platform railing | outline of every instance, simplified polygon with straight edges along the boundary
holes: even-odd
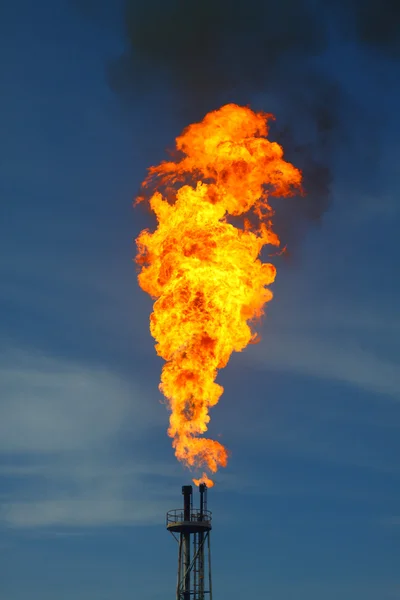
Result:
[[[190,509],[190,522],[198,522],[211,523],[212,517],[212,512],[204,509],[202,515],[200,509]],[[167,527],[173,524],[184,523],[188,521],[183,517],[185,517],[183,509],[174,509],[167,512],[166,523]]]

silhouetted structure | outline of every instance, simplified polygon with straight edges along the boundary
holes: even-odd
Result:
[[[204,483],[199,485],[200,498],[200,509],[193,508],[192,498],[193,492],[192,486],[182,486],[182,493],[184,498],[183,509],[175,509],[167,512],[166,526],[178,542],[178,577],[176,593],[176,600],[203,600],[207,597],[212,600],[211,559],[210,546],[211,512],[207,510],[207,487]]]

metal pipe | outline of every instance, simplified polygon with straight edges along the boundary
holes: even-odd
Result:
[[[206,492],[206,488],[207,489],[205,484],[200,484],[199,488],[200,494],[200,520],[203,520],[204,510],[204,496]]]
[[[183,536],[183,542],[184,564],[185,578],[184,583],[184,587],[183,600],[190,600],[190,567],[191,563],[190,554],[190,534],[186,533]]]
[[[180,590],[182,571],[182,537],[181,534],[179,538],[178,559],[178,575],[177,579],[176,596],[176,600],[180,600]]]
[[[199,561],[199,569],[202,576],[200,580],[199,591],[199,600],[204,600],[204,537],[204,533],[200,531],[199,536],[199,548],[200,552]],[[203,521],[204,517],[204,511],[206,507],[206,500],[207,488],[206,484],[200,484],[199,488],[200,494],[200,521]]]
[[[191,583],[190,566],[191,562],[190,555],[190,533],[186,532],[181,534],[183,538],[183,559],[185,578],[184,577],[183,600],[190,600],[190,581]],[[191,518],[191,501],[193,488],[190,486],[182,486],[182,493],[184,496],[184,522],[190,522]]]
[[[190,521],[191,507],[191,501],[193,489],[191,485],[187,486],[182,486],[182,493],[184,497],[184,521]]]
[[[210,540],[210,536],[208,532],[207,536],[208,546],[208,562],[209,582],[209,600],[212,600],[212,585],[211,566],[211,557]]]

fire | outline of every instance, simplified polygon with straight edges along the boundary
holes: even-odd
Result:
[[[207,484],[205,485],[209,488],[214,486],[215,485],[213,481],[208,477],[206,473],[203,473],[202,477],[199,479],[193,479],[193,483],[197,486],[199,486],[201,484]]]
[[[166,362],[162,371],[160,389],[166,398],[171,412],[168,435],[172,438],[176,456],[189,467],[204,468],[213,473],[227,465],[228,452],[220,442],[203,437],[210,420],[209,409],[219,401],[224,388],[215,382],[218,370],[226,366],[233,351],[240,352],[250,343],[257,341],[257,335],[252,328],[253,323],[262,316],[264,305],[273,298],[268,286],[275,280],[276,268],[271,264],[262,262],[259,257],[264,244],[279,246],[279,239],[272,229],[273,211],[268,200],[269,196],[286,197],[301,189],[301,172],[283,159],[283,150],[278,144],[267,140],[268,122],[274,116],[230,104],[206,115],[202,122],[190,125],[175,141],[180,158],[150,168],[144,187],[156,182],[160,185],[148,201],[159,222],[155,231],[143,230],[137,238],[138,254],[136,259],[141,268],[138,280],[141,288],[155,299],[149,330],[156,341],[156,351]],[[242,228],[227,219],[242,216]],[[193,482],[212,484],[205,472],[202,478]]]

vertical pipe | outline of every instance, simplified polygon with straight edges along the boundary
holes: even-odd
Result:
[[[189,520],[190,522],[191,501],[192,493],[193,489],[191,485],[187,486],[183,486],[182,489],[182,493],[184,497],[184,521],[188,522]]]
[[[181,535],[183,535],[183,552],[184,574],[185,572],[183,595],[183,600],[190,600],[190,585],[191,581],[190,572],[190,565],[191,561],[190,556],[190,533],[185,532]],[[192,486],[182,486],[182,493],[184,496],[184,522],[190,522],[191,518],[191,506]]]
[[[204,586],[205,582],[204,580],[205,576],[204,553],[204,533],[200,531],[199,536],[199,569],[200,573],[199,600],[204,600]],[[200,521],[204,521],[204,513],[206,502],[206,492],[207,488],[205,484],[200,484],[199,488],[200,494]]]
[[[197,537],[198,535],[195,531],[193,534],[193,555],[194,559],[193,572],[193,595],[192,600],[198,600],[197,590],[198,582],[198,559],[197,552],[198,548],[197,544],[198,540]]]
[[[177,581],[176,596],[176,600],[180,600],[181,596],[181,588],[182,566],[182,535],[181,533],[179,537],[178,558],[178,576]]]
[[[212,585],[211,566],[211,558],[210,539],[210,535],[208,531],[207,535],[208,549],[208,563],[209,583],[209,600],[212,600]]]
[[[190,600],[190,561],[191,563],[190,556],[190,534],[186,533],[183,536],[183,540],[184,546],[183,550],[184,554],[184,573],[185,571],[184,587],[183,600]]]
[[[204,484],[200,484],[199,488],[200,494],[200,520],[204,520],[202,519],[204,512],[204,493],[205,495],[206,485]]]

